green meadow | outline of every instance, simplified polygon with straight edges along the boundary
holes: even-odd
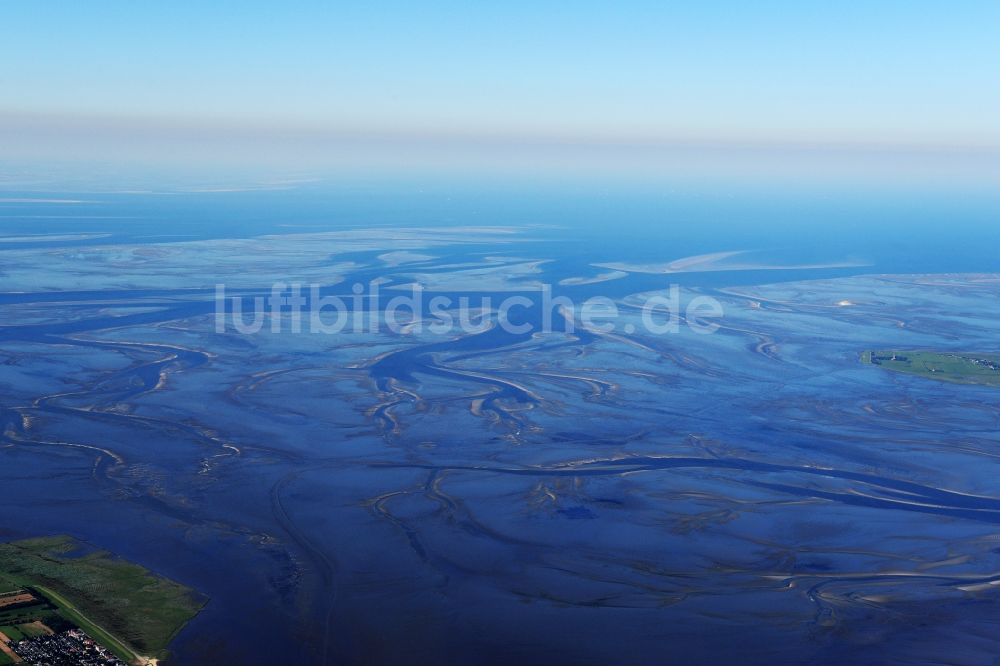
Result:
[[[913,375],[946,382],[1000,387],[1000,354],[952,352],[938,352],[911,350],[884,350],[882,351],[865,351],[862,356],[862,362],[874,365],[890,371]]]
[[[0,587],[18,586],[32,589],[43,595],[48,603],[38,608],[11,611],[0,615],[0,622],[18,620],[18,624],[41,618],[53,612],[78,626],[127,661],[138,662],[143,657],[166,658],[169,641],[201,610],[206,600],[192,590],[103,551],[79,553],[81,545],[70,537],[58,536],[0,544]],[[19,637],[23,630],[13,628]]]

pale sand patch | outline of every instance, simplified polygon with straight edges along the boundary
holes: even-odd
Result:
[[[380,254],[377,258],[388,266],[393,267],[409,263],[428,261],[436,257],[430,255],[402,250]]]
[[[736,256],[745,254],[749,251],[729,251],[690,256],[664,263],[635,264],[624,262],[596,263],[592,266],[633,273],[666,274],[704,272],[766,270],[793,270],[812,269],[853,268],[865,266],[870,264],[851,262],[838,262],[807,264],[792,264],[788,265],[749,261],[727,262],[726,260]]]
[[[628,276],[628,272],[618,270],[614,270],[609,272],[603,273],[590,277],[571,277],[560,280],[559,284],[563,286],[576,286],[594,284],[623,278]]]

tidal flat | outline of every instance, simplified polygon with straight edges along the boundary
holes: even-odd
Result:
[[[209,602],[169,647],[172,663],[650,663],[787,662],[876,663],[914,659],[975,664],[999,652],[1000,494],[996,493],[996,388],[925,381],[860,363],[865,349],[993,350],[1000,319],[1000,279],[990,274],[868,274],[866,268],[736,266],[701,277],[684,274],[684,256],[668,257],[680,274],[633,272],[613,255],[570,264],[527,227],[429,233],[403,229],[161,243],[17,248],[5,252],[0,358],[4,539],[68,533],[199,591]],[[586,326],[512,334],[495,325],[496,312],[483,310],[484,331],[381,330],[315,334],[265,327],[250,336],[217,325],[213,286],[223,281],[248,296],[265,295],[277,279],[322,282],[331,294],[349,295],[350,284],[378,282],[385,292],[417,282],[436,294],[476,296],[532,293],[539,283],[563,281],[563,296],[607,295],[620,309],[613,333]],[[711,296],[724,307],[715,333],[644,331],[639,304],[678,281],[680,303]]]

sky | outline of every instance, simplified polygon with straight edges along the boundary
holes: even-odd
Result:
[[[771,156],[795,148],[895,152],[890,163],[907,162],[913,153],[968,157],[978,164],[1000,151],[1000,4],[994,0],[833,2],[808,0],[608,2],[320,2],[72,0],[5,0],[0,8],[0,134],[8,157],[48,159],[101,157],[246,158],[321,159],[320,152],[350,159],[515,161],[528,155],[563,153],[565,163],[585,158],[604,161],[611,145],[616,159],[643,164],[657,147],[675,151],[700,146],[712,151],[759,149]]]

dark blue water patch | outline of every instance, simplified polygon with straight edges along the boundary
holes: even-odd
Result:
[[[455,466],[440,468],[506,475],[537,477],[588,477],[615,476],[625,473],[646,472],[693,468],[716,469],[779,475],[788,473],[858,482],[866,485],[873,494],[867,495],[827,490],[807,485],[801,486],[765,480],[760,476],[744,479],[743,483],[803,497],[819,498],[856,506],[918,512],[1000,524],[1000,498],[970,495],[885,476],[832,468],[786,465],[747,459],[636,456],[588,462],[583,464],[540,468]],[[420,465],[399,465],[387,463],[385,467],[433,467]]]
[[[595,513],[586,507],[582,506],[572,506],[574,507],[569,507],[558,509],[558,513],[572,520],[583,520],[596,519],[597,517]]]

